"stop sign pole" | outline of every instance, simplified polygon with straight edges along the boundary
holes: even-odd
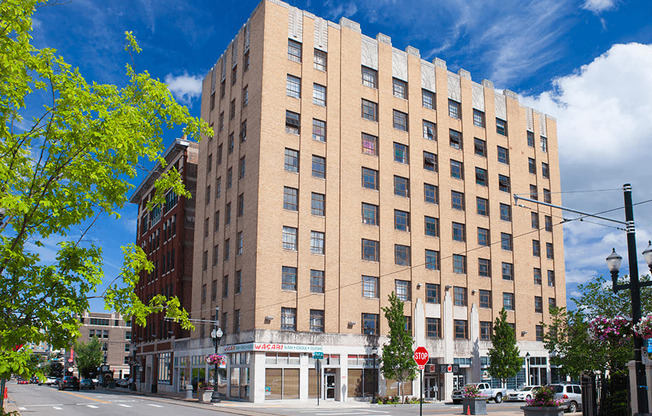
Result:
[[[425,365],[428,361],[429,357],[429,353],[425,347],[420,346],[415,350],[413,358],[417,364],[420,370],[420,411],[419,415],[421,416],[423,415],[422,411],[423,397],[423,372]]]

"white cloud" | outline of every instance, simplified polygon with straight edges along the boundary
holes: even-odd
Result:
[[[563,206],[593,213],[616,209],[601,216],[624,220],[622,184],[632,183],[634,204],[652,199],[652,189],[649,185],[652,138],[650,127],[652,120],[652,72],[652,45],[630,43],[613,45],[608,51],[572,74],[553,80],[553,89],[535,97],[522,97],[523,103],[556,117],[562,187]],[[621,225],[587,218],[584,222],[575,221],[564,225],[567,278],[570,284],[589,280],[594,275],[607,275],[605,259],[613,247],[624,257],[622,274],[627,273],[627,260],[626,235]],[[639,257],[639,275],[649,271],[641,255],[652,233],[652,202],[635,206],[634,211],[637,235],[637,253]],[[585,193],[569,193],[580,190],[593,190]],[[577,218],[575,214],[564,214],[568,217]]]
[[[185,71],[183,75],[175,76],[171,74],[166,75],[164,80],[172,94],[184,104],[188,104],[201,95],[202,85],[202,77],[198,75],[189,75]]]
[[[597,14],[598,13],[612,9],[616,7],[617,1],[615,0],[585,0],[584,4],[583,4],[582,8],[593,12]]]

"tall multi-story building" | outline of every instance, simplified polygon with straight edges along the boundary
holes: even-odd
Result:
[[[125,320],[120,314],[113,312],[109,313],[97,312],[86,312],[79,318],[82,324],[79,329],[80,333],[80,341],[87,342],[93,337],[97,337],[101,344],[104,355],[103,367],[107,369],[107,373],[112,375],[113,378],[123,378],[130,375],[130,358],[132,331],[130,319]],[[71,368],[72,364],[68,358],[75,355],[69,352],[64,355],[64,368]]]
[[[187,310],[191,309],[192,283],[192,263],[194,232],[196,179],[197,175],[198,144],[184,139],[178,139],[164,152],[165,168],[159,162],[137,188],[129,201],[138,205],[138,220],[136,244],[143,249],[154,266],[152,273],[142,272],[135,292],[144,303],[148,303],[155,296],[160,294],[169,297],[178,297],[181,307]],[[164,312],[149,315],[145,326],[139,326],[134,322],[133,339],[135,352],[134,363],[137,369],[135,378],[141,390],[152,391],[171,391],[172,364],[175,349],[182,348],[190,335],[189,331],[183,329],[176,323],[164,319]],[[168,169],[176,169],[192,197],[188,199],[177,195],[172,189],[166,193],[164,205],[150,209],[146,206],[155,194],[155,181]]]
[[[495,90],[491,81],[473,82],[468,71],[450,72],[441,58],[428,63],[413,46],[399,51],[387,35],[364,36],[358,23],[342,18],[338,25],[276,0],[263,0],[203,81],[201,114],[216,133],[200,142],[193,280],[193,319],[218,320],[225,334],[218,344],[227,361],[220,373],[220,392],[229,397],[258,402],[268,399],[348,398],[397,393],[395,381],[384,379],[377,369],[389,328],[383,312],[392,291],[405,302],[406,325],[418,346],[426,346],[432,358],[424,373],[428,395],[448,400],[454,386],[485,378],[492,323],[505,307],[524,359],[523,371],[508,384],[543,384],[555,376],[542,342],[544,322],[551,321],[547,305],[565,306],[563,243],[559,212],[544,206],[515,207],[512,194],[524,194],[559,205],[560,183],[555,119],[521,105],[515,92]],[[178,373],[214,377],[203,357],[213,351],[209,323],[195,330]],[[321,374],[314,370],[314,353],[323,353]],[[404,393],[417,394],[417,379]]]

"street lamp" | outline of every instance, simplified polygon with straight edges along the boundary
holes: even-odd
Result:
[[[220,401],[218,390],[218,366],[219,362],[215,360],[214,377],[214,387],[213,392],[211,396],[211,403],[219,403]],[[223,334],[222,329],[218,327],[217,318],[217,313],[216,315],[216,320],[214,329],[211,332],[211,338],[213,338],[215,349],[215,354],[218,354],[218,349],[219,341]]]
[[[526,362],[527,373],[526,382],[526,386],[532,385],[531,384],[530,365],[530,354],[528,351],[525,356]]]

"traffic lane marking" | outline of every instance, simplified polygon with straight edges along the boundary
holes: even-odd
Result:
[[[64,393],[72,395],[76,397],[82,398],[93,401],[98,402],[104,404],[109,404],[110,402],[94,398],[70,392],[62,391],[62,393]]]

